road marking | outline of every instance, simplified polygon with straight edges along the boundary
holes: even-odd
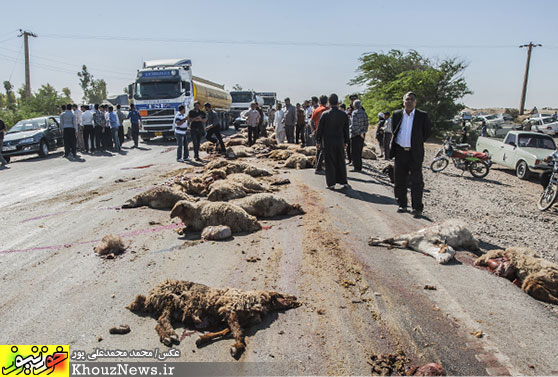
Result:
[[[29,248],[25,249],[16,249],[0,250],[0,254],[5,254],[27,252],[33,251],[52,250],[59,250],[65,248],[69,248],[73,246],[80,245],[90,244],[100,242],[100,240],[96,240],[82,241],[78,241],[70,243],[55,245],[42,246]],[[154,228],[150,228],[142,229],[130,232],[124,233],[119,234],[119,236],[127,238],[136,236],[147,233],[152,233],[179,228],[185,226],[181,223],[173,223],[171,224]]]

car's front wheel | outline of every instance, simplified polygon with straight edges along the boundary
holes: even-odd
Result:
[[[45,140],[41,140],[38,154],[39,154],[40,157],[47,157],[49,152],[48,145],[46,141]]]
[[[527,180],[530,176],[530,172],[526,162],[522,160],[517,164],[516,169],[516,175],[519,179],[523,180]]]

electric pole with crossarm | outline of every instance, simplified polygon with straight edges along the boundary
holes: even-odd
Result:
[[[529,43],[518,47],[523,48],[527,47],[528,48],[527,53],[527,59],[525,72],[524,76],[522,92],[520,105],[519,114],[522,115],[524,114],[524,110],[526,95],[527,86],[529,71],[530,63],[532,48],[535,47],[542,47],[542,45],[540,44],[535,44],[532,42]]]
[[[18,37],[24,36],[25,63],[25,95],[26,99],[31,97],[30,74],[29,55],[29,45],[28,40],[29,36],[33,37],[37,37],[37,35],[31,32],[20,29],[20,33]]]

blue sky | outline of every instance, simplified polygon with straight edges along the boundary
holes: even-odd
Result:
[[[533,50],[526,107],[558,106],[553,90],[558,84],[558,0],[413,1],[262,1],[138,1],[67,2],[63,1],[20,1],[3,4],[0,28],[0,81],[9,80],[18,88],[24,83],[22,39],[16,37],[20,28],[35,32],[39,37],[31,39],[31,82],[33,91],[48,81],[58,89],[70,87],[74,101],[79,101],[82,95],[76,74],[85,63],[93,76],[107,80],[109,95],[121,93],[123,88],[135,78],[135,73],[144,60],[176,57],[193,59],[193,74],[224,84],[229,90],[235,83],[260,91],[276,91],[281,98],[289,95],[295,102],[311,96],[335,92],[342,95],[359,90],[346,84],[355,74],[359,56],[366,52],[413,48],[431,58],[460,57],[469,63],[465,77],[474,94],[464,98],[464,104],[474,107],[518,107],[527,52],[518,45],[532,41],[544,45]]]

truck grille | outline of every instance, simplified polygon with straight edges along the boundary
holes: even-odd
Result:
[[[175,110],[173,109],[149,109],[147,110],[148,116],[174,116],[175,114]]]
[[[169,125],[173,124],[173,120],[169,119],[148,119],[144,118],[143,120],[143,124],[146,125]]]
[[[159,132],[163,131],[172,130],[172,126],[163,126],[159,127],[143,127],[145,131],[155,132]]]

